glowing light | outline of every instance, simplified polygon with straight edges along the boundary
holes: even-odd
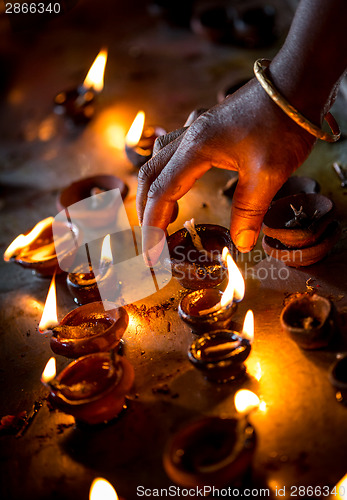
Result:
[[[252,310],[248,310],[245,317],[243,325],[242,336],[247,339],[251,342],[253,342],[254,336],[254,317],[253,312]]]
[[[96,478],[92,483],[90,490],[89,496],[89,500],[118,500],[118,496],[115,490],[111,484],[106,480],[102,478]]]
[[[123,150],[124,146],[124,134],[125,132],[123,127],[118,124],[111,124],[106,128],[105,132],[107,141],[110,146],[114,148],[119,150]]]
[[[113,257],[110,242],[110,234],[107,234],[104,239],[103,242],[102,246],[101,253],[100,265],[107,265],[112,263],[113,261]]]
[[[26,235],[21,234],[15,238],[15,239],[9,246],[6,250],[4,254],[4,260],[9,261],[13,257],[17,256],[19,254],[31,244],[42,232],[42,231],[53,223],[54,219],[53,217],[49,217],[36,224],[32,230]]]
[[[248,413],[258,408],[260,403],[260,401],[257,395],[251,391],[244,389],[238,391],[235,395],[234,402],[236,409],[239,413]]]
[[[130,146],[136,146],[138,143],[141,137],[143,131],[145,119],[145,114],[143,111],[139,111],[136,116],[125,138],[126,145]]]
[[[227,264],[229,281],[226,289],[223,295],[221,300],[221,304],[224,305],[230,302],[231,300],[240,301],[243,299],[245,292],[245,283],[242,275],[230,253],[228,249],[224,246],[222,254],[222,258]],[[233,295],[230,294],[233,289]],[[224,298],[224,295],[227,291],[227,294]]]
[[[83,87],[87,89],[92,89],[97,92],[101,92],[104,86],[104,76],[105,68],[107,60],[107,50],[103,48],[99,53],[88,72],[86,77],[83,83]]]
[[[56,359],[52,356],[47,363],[42,373],[41,377],[41,381],[44,383],[48,383],[55,378],[56,374]]]
[[[347,473],[336,485],[336,500],[347,500]]]
[[[42,334],[46,330],[59,324],[57,317],[56,289],[55,282],[55,274],[54,274],[50,285],[45,304],[40,323],[39,324],[39,330]]]

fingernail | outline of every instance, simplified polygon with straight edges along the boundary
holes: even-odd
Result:
[[[237,234],[235,243],[239,251],[243,252],[247,252],[251,250],[254,246],[256,241],[256,235],[255,231],[251,230],[242,230]]]

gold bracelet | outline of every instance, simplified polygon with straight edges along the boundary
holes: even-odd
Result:
[[[254,73],[261,86],[273,101],[295,122],[301,127],[311,134],[320,139],[329,142],[335,142],[339,139],[341,134],[337,122],[329,111],[325,116],[325,120],[328,124],[331,130],[332,134],[325,132],[307,119],[286,100],[277,90],[270,79],[264,74],[271,61],[266,59],[257,59],[254,64]]]

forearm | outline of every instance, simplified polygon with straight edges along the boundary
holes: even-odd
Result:
[[[295,15],[291,28],[284,45],[271,63],[270,70],[272,81],[278,89],[291,103],[295,107],[311,120],[319,124],[322,119],[322,115],[335,85],[347,67],[347,38],[346,34],[347,22],[347,0],[301,0]]]

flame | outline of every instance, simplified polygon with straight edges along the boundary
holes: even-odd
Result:
[[[97,92],[101,92],[103,90],[104,82],[104,75],[107,58],[107,49],[101,50],[91,66],[83,83],[83,87],[87,89],[92,89]]]
[[[336,485],[336,500],[346,500],[347,498],[347,473]]]
[[[111,484],[106,480],[102,478],[96,478],[92,483],[90,490],[89,496],[89,500],[118,500],[118,496],[115,490]]]
[[[49,289],[46,300],[40,323],[39,324],[39,330],[42,334],[46,330],[50,328],[59,324],[57,317],[56,289],[55,284],[55,273],[54,273]]]
[[[257,395],[251,391],[244,389],[238,391],[235,395],[234,402],[236,409],[239,413],[248,413],[255,409],[259,408],[260,401]]]
[[[136,146],[138,143],[141,137],[143,131],[145,119],[145,114],[143,111],[139,111],[136,116],[125,138],[125,142],[127,146]]]
[[[243,322],[242,336],[247,339],[251,342],[253,342],[254,336],[254,315],[252,310],[248,310],[245,316],[244,323]]]
[[[107,234],[104,239],[103,242],[101,251],[100,266],[105,265],[111,264],[113,261],[113,257],[110,242],[110,234]]]
[[[227,247],[223,247],[222,256],[223,261],[226,261],[228,270],[228,284],[222,296],[221,301],[221,305],[224,306],[233,300],[237,301],[241,301],[243,299],[245,291],[245,283],[242,275],[231,255]]]
[[[4,260],[7,261],[19,254],[22,250],[29,246],[40,234],[44,229],[53,223],[54,219],[53,217],[49,217],[36,224],[32,230],[26,235],[21,234],[15,238],[15,239],[9,246],[6,250],[4,254]]]
[[[54,379],[56,375],[56,359],[52,356],[47,363],[42,373],[41,377],[41,381],[44,383],[48,383]]]

